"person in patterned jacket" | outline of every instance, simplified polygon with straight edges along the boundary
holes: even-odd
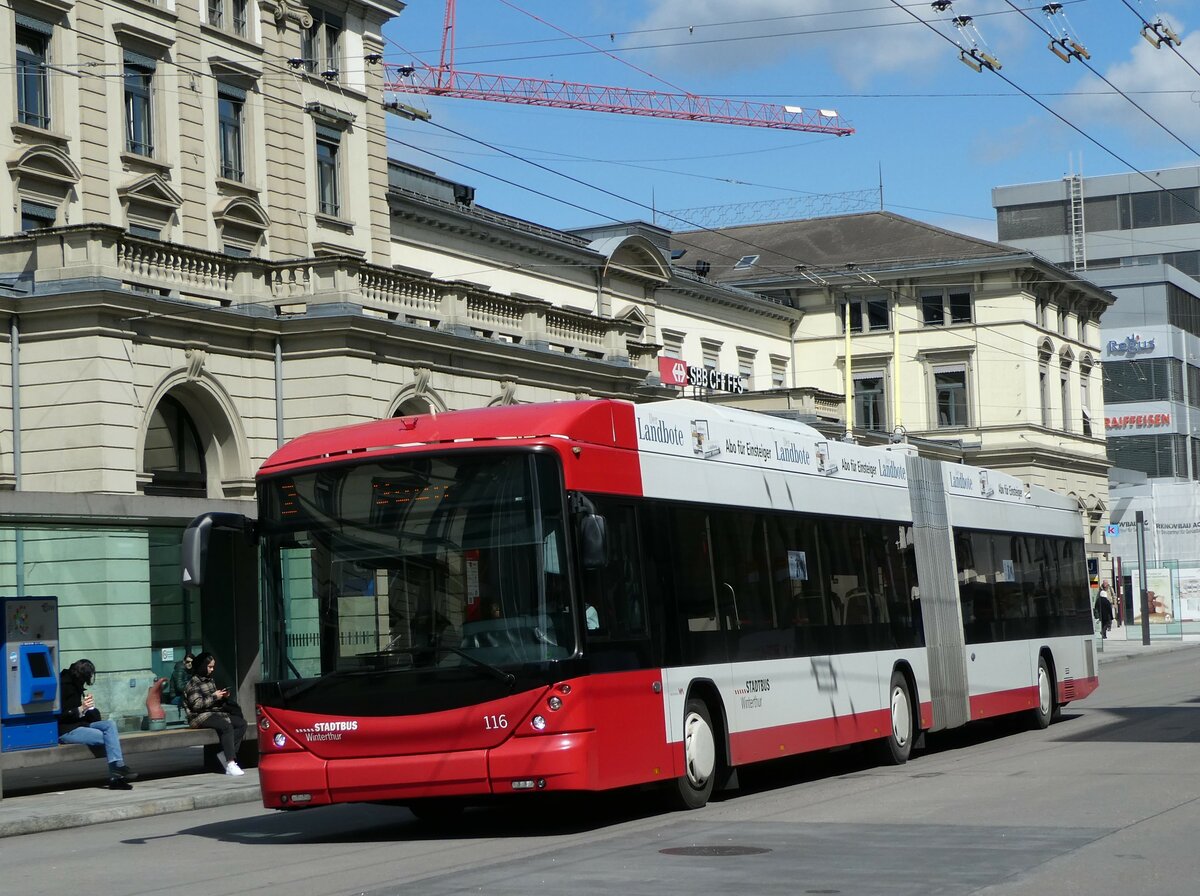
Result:
[[[217,688],[213,675],[217,662],[211,653],[203,652],[194,659],[192,666],[192,676],[184,691],[184,707],[187,714],[189,726],[193,728],[212,728],[218,732],[222,748],[219,757],[228,776],[240,776],[245,774],[236,761],[237,754],[245,734],[247,723],[236,704],[229,699],[231,693],[225,688]]]

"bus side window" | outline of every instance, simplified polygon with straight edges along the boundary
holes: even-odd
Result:
[[[766,560],[763,524],[757,515],[742,512],[720,511],[711,513],[717,586],[721,588],[722,614],[728,616],[729,627],[735,630],[746,629],[761,630],[775,628],[775,609],[771,601],[770,567]]]
[[[597,499],[597,511],[606,518],[610,561],[604,568],[583,571],[584,624],[589,636],[627,639],[644,637],[646,632],[645,607],[635,513],[632,507]]]

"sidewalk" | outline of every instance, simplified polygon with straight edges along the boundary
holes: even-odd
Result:
[[[243,803],[256,804],[260,800],[257,769],[246,769],[245,777],[233,778],[214,773],[172,775],[135,782],[133,791],[111,791],[99,786],[52,790],[10,796],[0,801],[0,838],[198,809]],[[1200,641],[1157,640],[1145,647],[1141,642],[1140,629],[1113,629],[1108,640],[1097,641],[1099,663],[1104,664],[1180,650],[1200,648]],[[1127,630],[1134,640],[1123,638]]]
[[[1141,630],[1139,626],[1123,626],[1110,630],[1108,639],[1096,639],[1097,657],[1101,664],[1180,650],[1200,648],[1200,640],[1183,640],[1153,639],[1149,645],[1143,645],[1141,639]]]
[[[101,771],[96,785],[10,796],[0,801],[0,838],[178,812],[243,803],[258,803],[260,799],[257,769],[246,769],[244,777],[230,777],[217,773],[189,774],[135,781],[131,791],[111,791],[101,785],[104,775]]]

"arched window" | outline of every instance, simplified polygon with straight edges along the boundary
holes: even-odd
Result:
[[[393,414],[393,417],[425,415],[431,413],[431,406],[429,402],[423,398],[415,397],[410,397],[400,402]]]
[[[145,494],[183,496],[205,496],[208,490],[203,447],[197,428],[184,406],[174,397],[168,395],[163,397],[153,412],[146,436],[144,454],[144,470],[154,478],[145,488]]]
[[[1053,350],[1050,344],[1046,341],[1039,350],[1039,398],[1041,410],[1041,422],[1043,427],[1051,428],[1050,398],[1050,364],[1053,354]]]

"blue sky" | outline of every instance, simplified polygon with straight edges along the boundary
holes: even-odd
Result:
[[[926,3],[904,3],[927,27],[887,0],[461,0],[457,14],[457,69],[834,109],[857,131],[846,137],[420,96],[399,97],[432,113],[431,123],[391,119],[389,154],[476,187],[478,203],[539,223],[562,228],[653,217],[656,212],[729,205],[727,221],[745,220],[750,203],[779,202],[770,212],[749,212],[753,221],[801,217],[818,208],[843,209],[840,193],[877,203],[881,178],[885,209],[987,239],[995,237],[992,186],[1057,179],[1073,172],[1095,175],[1200,164],[1200,40],[1190,29],[1200,13],[1196,0],[1068,0],[1051,23],[1038,4],[1003,0],[959,0],[941,14]],[[385,30],[387,63],[437,63],[445,6],[441,0],[414,0]],[[1089,64],[1162,124],[1163,128],[1075,59],[1067,65],[1050,52],[1045,30],[1066,24],[1090,54]],[[967,45],[969,36],[1003,65],[999,74],[973,71],[959,61],[959,49],[939,34]],[[1139,15],[1153,23],[1161,17],[1182,39],[1178,55],[1165,46],[1157,50],[1142,38]],[[966,36],[948,21],[953,16],[971,16],[974,30]],[[1079,130],[1062,123],[1017,89],[1030,93]],[[660,216],[659,223],[674,230],[685,226]]]

